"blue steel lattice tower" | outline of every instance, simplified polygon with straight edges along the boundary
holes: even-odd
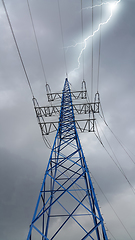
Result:
[[[59,240],[80,240],[89,239],[108,240],[104,224],[103,218],[100,211],[90,175],[82,149],[78,135],[75,122],[74,111],[72,101],[72,97],[68,80],[66,78],[62,94],[60,112],[58,127],[56,135],[43,181],[35,210],[28,234],[27,240],[40,240],[38,239],[47,240],[45,239],[52,240],[52,239]],[[43,112],[37,105],[35,108],[43,136],[44,126],[40,119],[43,117]]]

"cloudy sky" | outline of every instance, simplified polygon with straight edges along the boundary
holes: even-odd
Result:
[[[106,224],[109,231],[108,235],[111,239],[124,240],[135,239],[135,190],[135,151],[134,147],[135,139],[135,112],[134,108],[135,98],[135,31],[134,23],[135,21],[135,0],[122,0],[115,9],[109,22],[102,27],[101,40],[101,56],[99,80],[99,90],[102,106],[106,121],[112,131],[110,131],[101,118],[97,115],[97,121],[99,133],[105,148],[100,143],[93,133],[79,134],[82,145],[92,176],[97,195]],[[35,207],[41,184],[49,157],[50,151],[44,144],[36,118],[32,102],[32,97],[18,54],[1,0],[0,5],[0,54],[0,240],[21,240],[26,239],[29,227]],[[53,92],[62,90],[66,72],[63,55],[63,47],[58,6],[57,0],[42,0],[38,1],[34,0],[29,0],[32,15],[39,46],[47,80]],[[5,4],[9,15],[24,64],[33,89],[34,95],[38,100],[41,105],[47,105],[44,74],[42,68],[37,48],[27,3],[27,1],[15,0],[5,0]],[[60,6],[64,44],[65,47],[74,45],[78,42],[82,41],[81,18],[81,0],[59,0]],[[77,59],[80,53],[82,45],[77,45],[77,48],[65,48],[67,72],[73,90],[80,90],[83,76],[83,67],[82,58],[80,59],[81,63],[79,71],[72,71],[78,66]],[[91,95],[91,46],[92,42],[90,38],[87,42],[87,47],[84,52],[84,78],[87,84],[87,88],[89,96]],[[94,69],[94,80],[93,95],[96,91],[98,66],[99,42],[99,32],[93,37]],[[83,32],[84,38],[87,38],[91,33],[91,9],[83,9]],[[94,31],[98,28],[99,21],[100,7],[94,8]],[[107,20],[111,14],[111,10],[108,4],[103,5],[103,23]],[[117,167],[109,155],[110,154],[116,163],[120,164],[130,184],[126,180]],[[91,0],[83,0],[83,8],[91,6]],[[48,136],[52,144],[55,135]],[[100,3],[100,0],[94,0],[95,5]],[[112,133],[113,132],[119,140],[118,142]]]

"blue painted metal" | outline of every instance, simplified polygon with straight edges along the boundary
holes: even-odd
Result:
[[[36,240],[40,239],[45,240],[57,240],[78,239],[82,240],[87,239],[108,240],[103,219],[101,215],[97,200],[90,175],[82,149],[75,124],[75,120],[72,103],[71,93],[68,81],[68,79],[66,79],[64,84],[58,128],[52,149],[50,157],[44,177],[40,192],[28,235],[27,240]],[[34,236],[36,231],[36,239]]]

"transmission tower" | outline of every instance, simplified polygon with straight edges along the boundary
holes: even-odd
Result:
[[[27,240],[54,240],[82,240],[87,239],[108,240],[103,220],[93,186],[90,174],[83,152],[77,131],[77,127],[82,132],[86,131],[93,132],[94,130],[94,124],[95,120],[94,115],[99,112],[99,101],[98,94],[96,94],[94,103],[73,104],[72,100],[85,99],[88,97],[84,80],[82,83],[82,91],[71,92],[68,80],[66,77],[62,93],[51,93],[48,84],[48,101],[52,101],[61,99],[61,105],[52,105],[48,107],[39,107],[37,100],[34,98],[33,100],[36,113],[43,137],[53,131],[57,131],[46,170],[36,206],[28,235]],[[59,121],[46,122],[46,117],[55,115],[59,112]],[[88,114],[88,119],[80,119],[76,120],[74,114]]]

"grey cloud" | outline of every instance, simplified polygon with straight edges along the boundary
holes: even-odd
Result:
[[[2,3],[0,5],[0,27],[1,31],[0,46],[0,163],[0,207],[1,211],[0,218],[0,238],[3,240],[22,240],[26,238],[36,203],[44,173],[50,154],[50,150],[46,148],[42,140],[40,131],[33,108],[32,97],[26,80],[3,8]],[[134,1],[128,0],[120,2],[111,21],[106,26],[102,28],[101,57],[99,89],[102,104],[106,120],[109,125],[134,159],[134,140],[135,126],[134,122],[135,116],[134,106],[135,98],[135,72],[134,68],[135,58],[134,54],[135,44],[134,40],[135,36],[134,24],[135,18],[134,11],[135,5]],[[111,204],[127,228],[133,238],[135,236],[134,229],[135,216],[134,207],[134,195],[126,181],[110,158],[100,144],[94,135],[88,134],[79,134],[84,152],[91,172],[98,183]],[[58,10],[57,1],[37,1],[29,1],[43,61],[48,82],[53,92],[62,90],[65,77],[65,67],[63,57],[63,51]],[[22,56],[35,95],[41,105],[48,105],[45,90],[45,82],[31,24],[26,1],[8,0],[4,0],[7,7]],[[65,46],[72,45],[82,38],[81,30],[80,5],[80,1],[68,1],[64,0],[60,1],[62,22],[64,39]],[[105,220],[109,229],[116,239],[125,240],[130,239],[95,182],[94,184]],[[109,142],[116,154],[128,178],[135,188],[135,166],[124,151],[100,118],[98,120]],[[85,63],[85,79],[87,83],[87,88],[90,96],[91,90],[91,40],[84,55]],[[81,46],[66,50],[66,57],[68,73],[74,69],[77,65],[77,59]],[[81,68],[74,75],[69,75],[69,80],[72,84],[72,88],[77,90],[81,88],[82,74],[82,58],[81,61]],[[99,33],[94,38],[94,94],[96,91],[98,46],[98,41]],[[87,35],[91,29],[91,19],[90,10],[84,11],[84,35]],[[99,129],[101,137],[107,149],[110,150],[100,129]],[[84,7],[89,5],[88,1],[83,1]],[[96,23],[99,21],[98,14],[95,9],[95,13],[97,18]],[[49,137],[52,144],[55,135]],[[106,11],[104,7],[104,15]]]

